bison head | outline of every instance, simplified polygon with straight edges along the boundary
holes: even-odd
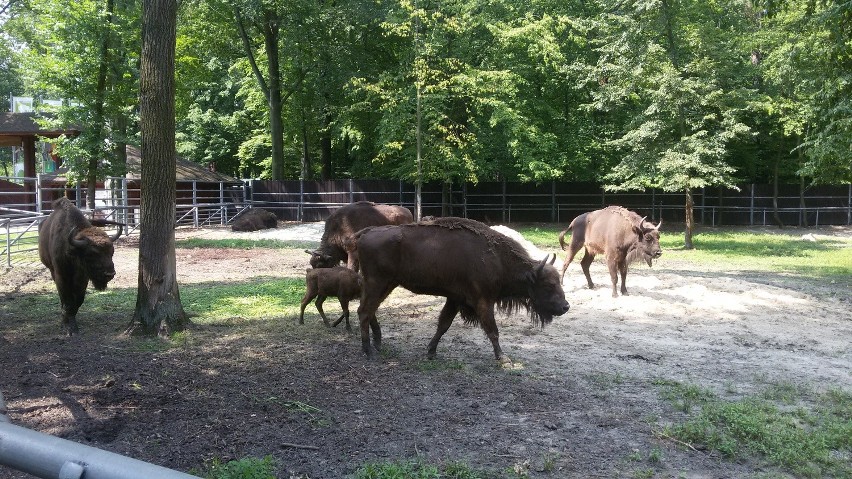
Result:
[[[113,241],[122,233],[120,227],[118,234],[113,237],[109,237],[102,230],[94,228],[87,228],[79,232],[75,228],[70,231],[68,240],[70,247],[69,252],[78,258],[82,267],[95,288],[100,291],[106,289],[108,283],[116,274],[112,258],[114,253]]]
[[[662,220],[655,226],[651,223],[644,221],[648,217],[643,217],[638,225],[634,226],[634,230],[639,236],[634,248],[629,252],[628,261],[635,260],[643,260],[647,263],[649,267],[652,266],[652,260],[658,258],[663,254],[659,242],[660,234],[659,230]]]
[[[305,252],[311,255],[309,262],[313,268],[330,268],[338,265],[341,260],[335,260],[335,258],[318,250],[312,251],[306,249]]]
[[[564,314],[569,310],[570,306],[565,297],[558,273],[553,266],[556,258],[555,253],[551,259],[549,254],[540,261],[528,276],[529,286],[529,298],[532,309],[533,319],[539,319],[544,325],[552,322],[554,316],[559,316]]]

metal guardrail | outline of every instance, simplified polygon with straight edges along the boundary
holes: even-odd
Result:
[[[198,479],[198,477],[107,451],[60,438],[11,424],[2,393],[0,391],[0,464],[44,479],[150,479],[154,478],[171,479]]]

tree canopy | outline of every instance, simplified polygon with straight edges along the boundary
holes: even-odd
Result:
[[[179,155],[237,177],[292,178],[388,178],[456,183],[502,179],[536,182],[551,180],[596,181],[611,189],[659,188],[670,191],[768,181],[838,184],[852,182],[852,6],[839,0],[775,1],[622,0],[568,1],[536,0],[378,0],[374,2],[289,0],[185,0],[178,13],[176,65],[176,136]],[[137,140],[141,7],[140,0],[27,0],[10,3],[0,19],[0,86],[5,94],[58,97],[70,100],[61,119],[84,125],[86,134],[62,147],[79,179],[106,174],[122,162],[113,160],[118,143]],[[418,127],[421,141],[422,171],[416,165]]]

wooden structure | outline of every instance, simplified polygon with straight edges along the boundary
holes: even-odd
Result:
[[[38,113],[17,113],[1,112],[0,117],[0,146],[13,146],[22,148],[24,155],[24,176],[28,178],[36,177],[36,143],[42,138],[57,138],[63,135],[70,136],[76,136],[80,134],[79,130],[71,128],[67,129],[49,129],[41,127],[36,120]],[[32,185],[27,185],[32,189]]]

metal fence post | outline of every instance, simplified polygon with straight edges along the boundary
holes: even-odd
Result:
[[[300,178],[299,182],[300,188],[299,199],[299,203],[297,213],[297,220],[301,222],[303,220],[304,192],[304,180]]]
[[[41,213],[42,211],[42,198],[41,183],[41,179],[42,173],[38,173],[35,180],[36,208],[36,212]]]
[[[350,204],[354,202],[354,184],[353,179],[350,178],[348,181],[349,197],[349,202]]]
[[[220,218],[220,225],[225,225],[227,222],[226,217],[227,211],[224,200],[224,182],[220,180],[219,185],[219,190],[220,196],[219,200],[220,211],[222,212]]]
[[[556,211],[557,207],[556,202],[556,185],[555,180],[551,180],[551,222],[557,221],[557,215]]]
[[[848,188],[847,212],[847,225],[852,225],[852,184],[851,182]]]

